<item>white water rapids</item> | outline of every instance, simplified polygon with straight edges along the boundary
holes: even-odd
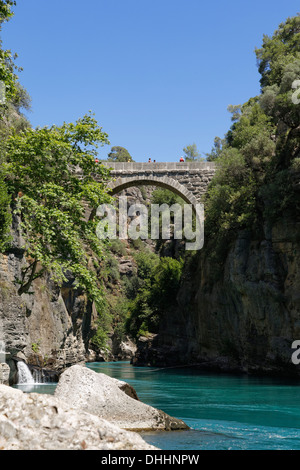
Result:
[[[5,342],[2,340],[0,340],[0,363],[5,363],[6,356],[5,347]]]
[[[18,369],[18,385],[24,384],[25,385],[30,385],[35,383],[35,381],[27,365],[22,361],[18,361],[17,365]]]

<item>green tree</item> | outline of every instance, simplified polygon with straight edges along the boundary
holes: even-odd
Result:
[[[7,191],[7,189],[2,177],[0,174],[0,253],[5,251],[8,247],[9,239],[9,234],[11,223],[10,203],[11,199]]]
[[[260,84],[261,82],[262,89],[267,86],[280,85],[283,73],[287,65],[300,58],[300,12],[294,17],[288,18],[285,22],[280,24],[279,27],[271,37],[264,34],[262,48],[255,48],[259,71],[261,75]]]
[[[151,199],[151,203],[154,204],[160,204],[158,205],[166,204],[170,206],[177,203],[179,204],[183,204],[184,202],[182,198],[178,195],[172,191],[167,189],[162,188],[158,188],[153,191]]]
[[[131,156],[128,151],[124,148],[119,146],[115,146],[111,148],[111,152],[108,155],[107,161],[120,162],[133,162],[133,160]]]
[[[299,167],[297,163],[300,150],[300,107],[293,102],[293,83],[300,77],[300,16],[298,15],[281,24],[272,37],[264,36],[262,48],[256,50],[261,80],[262,90],[260,95],[250,99],[244,104],[227,108],[232,115],[232,125],[225,137],[222,147],[217,149],[216,154],[217,171],[205,197],[205,209],[206,213],[205,228],[207,242],[206,249],[211,252],[220,263],[224,258],[231,241],[235,240],[237,232],[242,229],[262,231],[266,221],[273,221],[288,211],[297,217],[300,211],[300,198],[292,182]]]
[[[2,46],[2,42],[0,39],[0,96],[1,100],[0,105],[0,164],[3,159],[3,143],[11,133],[13,129],[17,131],[22,131],[25,127],[29,127],[29,123],[25,117],[21,112],[21,109],[29,110],[31,100],[26,90],[21,85],[18,80],[17,72],[19,72],[23,69],[16,67],[14,61],[18,55],[13,56],[10,50],[4,50]],[[17,3],[13,1],[0,1],[0,32],[4,22],[9,20],[13,16],[12,7]]]
[[[5,96],[6,100],[11,101],[18,103],[20,99],[20,87],[18,84],[18,76],[16,75],[16,71],[21,71],[22,69],[15,66],[14,61],[17,57],[17,55],[12,55],[11,50],[4,50],[2,47],[2,42],[0,39],[0,82],[4,83],[5,91]],[[6,0],[4,1],[0,1],[0,32],[4,22],[9,20],[13,16],[12,7],[17,3],[14,1]],[[2,111],[1,108],[3,108],[3,103],[0,106],[0,111]]]
[[[228,242],[233,236],[237,229],[245,228],[251,226],[255,217],[255,192],[256,188],[255,181],[253,174],[247,163],[245,158],[238,149],[228,148],[217,162],[217,172],[208,190],[205,201],[206,214],[205,229],[208,239],[213,241],[215,247],[224,243],[226,247]]]
[[[13,16],[12,7],[16,5],[16,1],[8,0],[1,0],[0,3],[0,24],[9,19]]]
[[[151,300],[153,308],[158,312],[164,312],[171,308],[175,301],[180,284],[183,266],[183,259],[177,260],[170,257],[162,257],[154,272]]]
[[[183,266],[183,261],[173,259],[169,257],[158,258],[158,256],[144,253],[144,256],[138,258],[138,273],[140,282],[136,283],[137,292],[129,305],[129,316],[126,323],[126,329],[132,336],[136,337],[149,333],[157,333],[160,320],[167,312],[171,311],[174,305],[181,278]]]
[[[93,218],[86,220],[84,200],[94,212],[99,204],[110,201],[105,188],[105,182],[109,175],[108,171],[93,160],[99,145],[108,144],[108,138],[91,115],[86,115],[74,124],[64,124],[60,127],[55,126],[39,129],[26,129],[23,133],[10,136],[7,145],[7,163],[3,165],[9,192],[16,201],[15,211],[21,218],[21,224],[26,244],[27,259],[31,260],[28,267],[23,270],[19,293],[28,292],[34,279],[43,275],[45,271],[49,272],[53,280],[60,284],[66,280],[66,273],[72,273],[76,281],[76,286],[82,288],[97,305],[101,305],[102,296],[96,275],[90,267],[89,259],[91,253],[102,256],[102,244],[96,235],[97,220]],[[93,173],[97,171],[103,177],[103,184],[94,182]]]
[[[210,153],[205,153],[207,161],[211,161],[212,162],[219,158],[222,152],[223,147],[227,144],[226,143],[225,139],[221,139],[220,137],[215,137],[213,147]]]
[[[182,149],[185,155],[185,160],[189,162],[195,161],[199,161],[200,159],[200,154],[195,143],[191,144],[193,145],[189,145]]]

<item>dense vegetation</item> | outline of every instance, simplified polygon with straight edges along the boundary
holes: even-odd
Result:
[[[117,239],[108,246],[96,237],[96,218],[86,216],[87,205],[93,216],[99,204],[111,201],[104,185],[110,174],[95,159],[99,145],[109,144],[108,137],[91,114],[86,115],[75,122],[49,128],[33,129],[21,110],[30,108],[30,97],[20,84],[11,51],[4,50],[0,42],[0,81],[5,87],[5,101],[0,106],[0,253],[9,251],[12,216],[21,222],[25,243],[24,249],[28,264],[19,281],[19,294],[30,291],[33,281],[47,272],[60,285],[71,277],[76,288],[82,289],[95,304],[98,312],[98,328],[93,340],[94,346],[100,348],[105,344],[107,332],[113,329],[121,338],[128,334],[133,337],[158,331],[161,318],[171,312],[176,303],[176,295],[184,273],[199,254],[186,253],[178,241],[165,242],[160,240],[151,248],[140,240],[134,241],[128,247]],[[299,219],[300,197],[294,186],[300,175],[300,37],[300,15],[281,24],[272,37],[264,36],[262,48],[255,50],[261,79],[261,93],[241,105],[229,106],[233,124],[223,139],[216,137],[212,151],[206,156],[208,160],[215,161],[218,169],[205,198],[205,252],[220,270],[229,248],[240,230],[249,230],[260,236],[266,223],[274,223],[277,219],[286,215]],[[155,190],[151,202],[157,204],[181,203],[174,194],[161,190]],[[125,162],[134,160],[125,148],[118,146],[111,149],[107,160]],[[118,260],[122,257],[133,258],[137,270],[130,275],[120,276]],[[11,17],[15,1],[0,1],[0,26]],[[197,161],[201,157],[194,143],[183,149],[187,161]],[[96,184],[92,176],[96,172],[102,176],[103,184]]]
[[[215,260],[221,264],[230,244],[234,240],[238,230],[245,229],[260,232],[265,222],[273,223],[280,218],[288,214],[296,219],[299,215],[300,205],[299,192],[295,191],[295,176],[300,168],[300,106],[295,99],[300,93],[294,88],[300,77],[300,16],[298,15],[281,24],[272,37],[264,36],[262,48],[255,50],[261,78],[261,94],[248,100],[245,104],[229,107],[232,117],[233,124],[224,139],[216,138],[214,147],[207,159],[216,162],[218,170],[205,199],[207,249]]]
[[[28,264],[19,280],[19,294],[31,292],[33,281],[47,273],[59,285],[72,279],[74,288],[81,289],[94,304],[104,325],[105,301],[103,290],[95,264],[91,263],[91,258],[103,260],[105,247],[95,234],[97,221],[93,216],[86,217],[86,208],[93,215],[100,204],[112,201],[107,193],[105,181],[109,178],[109,171],[95,161],[98,145],[109,144],[108,137],[91,114],[86,115],[75,122],[58,126],[33,129],[21,112],[22,108],[28,109],[30,101],[27,93],[19,83],[11,53],[0,48],[0,80],[5,89],[5,99],[0,106],[1,167],[0,178],[0,248],[2,253],[10,248],[10,239],[9,235],[12,217],[16,218],[22,229],[22,234],[25,243],[23,247]],[[12,16],[11,7],[16,3],[11,1],[0,1],[1,24]],[[103,184],[96,183],[93,177],[95,173],[101,175]]]
[[[180,284],[185,255],[184,244],[181,240],[164,240],[160,239],[148,243],[139,239],[125,242],[118,239],[110,241],[105,259],[101,264],[100,275],[106,288],[106,295],[108,311],[108,316],[111,320],[111,328],[119,342],[123,341],[127,336],[136,339],[141,335],[157,332],[161,319],[173,310],[176,302],[176,294]],[[157,189],[152,192],[151,197],[146,200],[148,204],[165,204],[184,203],[179,197],[170,191],[162,189]],[[121,274],[119,268],[121,259],[131,261],[134,267],[132,271]],[[101,344],[101,331],[99,331],[92,340],[95,346]],[[142,197],[146,197],[142,186],[141,191]]]
[[[20,112],[20,108],[29,108],[30,101],[28,95],[18,82],[18,77],[16,73],[18,70],[14,63],[15,56],[13,57],[10,50],[4,50],[0,39],[0,74],[1,92],[0,115],[0,209],[0,251],[2,252],[7,248],[10,239],[9,234],[11,223],[10,202],[11,198],[5,183],[5,177],[2,164],[5,162],[4,151],[5,142],[12,132],[16,132],[20,129],[24,128],[28,125],[27,121]],[[0,2],[0,32],[3,24],[13,16],[12,8],[15,4],[15,1],[6,0]]]

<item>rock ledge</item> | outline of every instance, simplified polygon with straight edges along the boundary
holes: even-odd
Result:
[[[0,385],[0,450],[124,450],[155,450],[156,448],[146,443],[138,434],[122,430],[116,426],[96,416],[80,410],[71,408],[69,404],[53,396],[33,393],[29,394],[5,385]]]

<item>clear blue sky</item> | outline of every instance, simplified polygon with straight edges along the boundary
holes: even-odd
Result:
[[[17,0],[14,18],[2,28],[3,45],[19,55],[17,62],[24,70],[20,75],[20,81],[32,97],[32,113],[26,114],[34,127],[74,121],[91,110],[102,127],[109,135],[111,145],[99,149],[100,158],[106,158],[111,146],[119,145],[126,148],[136,161],[146,161],[150,157],[159,161],[178,161],[185,146],[195,142],[200,152],[210,152],[215,136],[223,137],[231,125],[227,105],[243,103],[260,92],[259,80],[254,49],[261,46],[264,33],[270,36],[287,17],[296,15],[300,10],[299,0],[253,0],[249,1],[235,0],[89,0],[85,2],[77,0]]]

